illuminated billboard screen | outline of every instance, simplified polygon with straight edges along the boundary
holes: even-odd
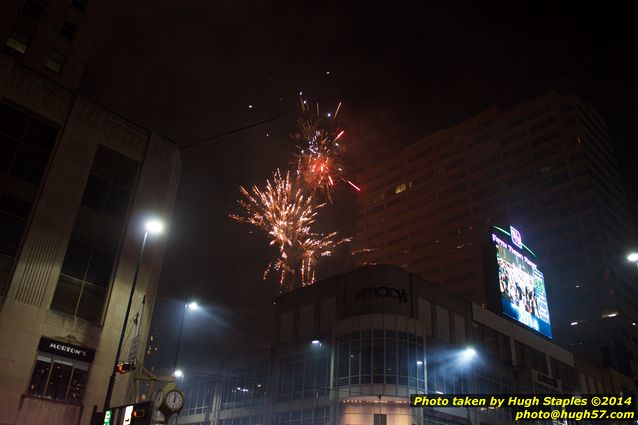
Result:
[[[510,239],[496,234],[492,234],[492,241],[495,245],[498,269],[499,293],[502,313],[550,338],[552,337],[548,305],[543,274],[532,260],[526,255],[524,250],[516,249],[524,246],[520,239],[520,233],[511,227]]]

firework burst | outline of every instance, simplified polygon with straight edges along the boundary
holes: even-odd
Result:
[[[340,181],[346,182],[356,190],[361,190],[353,183],[344,177],[344,165],[343,160],[344,148],[341,139],[345,132],[337,126],[336,119],[342,103],[339,103],[333,115],[329,113],[322,117],[318,102],[314,107],[310,107],[306,100],[300,99],[300,113],[297,124],[298,132],[292,136],[296,143],[298,151],[296,157],[297,172],[301,177],[312,195],[316,196],[320,193],[330,202],[332,202],[332,194],[336,185]]]
[[[289,291],[293,289],[296,282],[296,273],[299,269],[300,283],[303,286],[314,283],[316,262],[319,257],[331,255],[331,251],[336,246],[349,241],[349,239],[336,240],[337,232],[325,234],[313,232],[312,227],[316,220],[317,211],[326,204],[316,204],[312,196],[308,194],[298,174],[292,178],[288,172],[284,177],[280,171],[276,170],[271,181],[267,181],[264,190],[254,186],[250,192],[241,186],[240,190],[243,196],[238,202],[244,209],[245,215],[231,215],[230,217],[239,222],[251,224],[265,232],[270,239],[270,245],[278,248],[278,258],[270,263],[264,273],[264,280],[272,269],[279,273],[279,283],[282,290]]]

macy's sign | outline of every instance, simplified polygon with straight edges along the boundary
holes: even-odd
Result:
[[[382,286],[377,287],[368,287],[356,292],[355,295],[355,301],[359,301],[363,299],[370,298],[387,298],[396,299],[398,303],[408,303],[408,295],[406,289],[401,289],[390,287]]]

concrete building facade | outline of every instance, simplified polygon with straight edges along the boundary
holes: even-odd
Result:
[[[5,2],[0,8],[2,52],[0,56],[0,357],[0,424],[89,424],[94,409],[102,410],[144,232],[143,223],[151,214],[170,221],[181,170],[180,154],[175,142],[137,125],[76,92],[101,14],[101,1],[26,1]],[[142,361],[166,240],[162,236],[148,241],[134,297],[121,360]],[[128,396],[131,374],[118,376],[111,405],[123,404]]]
[[[624,258],[635,241],[634,231],[605,122],[591,105],[574,96],[551,93],[519,104],[506,111],[492,108],[413,144],[365,171],[358,179],[363,192],[357,214],[355,241],[360,265],[382,263],[393,264],[420,275],[479,304],[486,303],[486,286],[497,282],[486,282],[481,251],[488,241],[492,225],[508,229],[510,225],[520,230],[527,244],[533,247],[546,278],[555,340],[601,365],[614,367],[629,376],[638,377],[638,327],[638,288],[635,270]]]
[[[501,424],[512,423],[508,410],[451,408],[409,409],[409,394],[599,393],[634,389],[633,382],[626,377],[614,381],[610,371],[600,369],[575,359],[573,354],[529,330],[395,266],[380,265],[367,267],[337,276],[278,297],[275,324],[275,338],[270,347],[247,355],[222,372],[186,377],[184,385],[187,401],[178,423],[196,425],[244,425],[267,424],[283,425],[412,424]],[[466,355],[469,347],[477,351],[474,357]]]

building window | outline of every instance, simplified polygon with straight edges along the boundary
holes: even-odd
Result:
[[[254,416],[245,416],[237,417],[226,419],[220,419],[219,422],[220,425],[259,425],[264,423],[261,415]],[[199,423],[191,423],[188,425],[207,425],[211,422],[201,422]]]
[[[478,368],[475,372],[476,377],[475,381],[477,386],[473,393],[478,394],[510,394],[513,388],[512,381],[509,377],[501,375],[494,370],[488,369]],[[511,421],[511,409],[507,407],[496,409],[488,409],[482,408],[481,411],[485,414],[507,421]]]
[[[27,394],[41,398],[64,401],[79,403],[84,392],[88,375],[89,364],[81,361],[45,353],[38,353],[28,389]]]
[[[49,55],[48,59],[45,63],[45,67],[50,70],[56,73],[60,72],[64,63],[66,56],[54,50],[52,50]]]
[[[278,397],[280,401],[284,401],[305,399],[317,397],[328,394],[330,367],[330,353],[322,346],[312,346],[308,352],[285,357],[281,361],[281,368],[279,392]]]
[[[12,196],[6,193],[0,193],[0,296],[4,295],[4,287],[8,283],[12,260],[17,250],[25,228],[27,219],[31,208],[31,203]]]
[[[78,27],[74,24],[68,21],[64,21],[59,33],[60,35],[70,41],[74,38],[77,28]]]
[[[18,249],[40,183],[45,172],[49,157],[57,136],[57,128],[32,114],[7,103],[0,103],[0,297],[4,293],[9,277],[12,261]]]
[[[407,190],[407,184],[405,183],[400,183],[402,184],[398,184],[395,188],[395,194],[399,194]]]
[[[82,205],[122,221],[126,215],[130,198],[137,174],[138,164],[137,162],[101,145],[97,151],[93,166],[82,201]]]
[[[424,350],[422,337],[411,334],[386,330],[354,332],[337,338],[336,356],[337,362],[335,387],[342,387],[373,383],[395,384],[409,386],[417,390],[425,390]]]
[[[21,12],[17,15],[10,32],[10,36],[5,43],[4,48],[4,52],[19,61],[25,53],[39,25],[39,20],[44,6],[43,1],[27,0]]]
[[[109,284],[111,272],[114,262],[115,254],[108,251],[72,238],[68,246],[59,281],[54,298],[52,307],[56,309],[88,320],[97,321],[101,312],[101,307]]]
[[[227,382],[225,393],[223,396],[222,410],[246,407],[262,405],[264,403],[265,387],[266,366],[263,362],[259,364],[234,370]]]
[[[427,384],[429,393],[438,394],[466,394],[471,393],[469,385],[469,378],[473,375],[473,370],[466,365],[461,363],[458,359],[450,358],[449,353],[439,352],[428,353],[427,360]]]
[[[378,192],[378,193],[371,196],[367,199],[366,203],[366,207],[370,207],[383,202],[385,196],[384,192]]]
[[[521,368],[531,368],[546,374],[548,373],[547,364],[545,354],[518,341],[515,342],[516,352],[517,366]]]
[[[21,56],[25,54],[28,46],[28,42],[27,38],[22,35],[18,34],[12,34],[7,40],[5,44],[6,48],[5,51],[9,50],[9,53],[14,52],[14,56],[17,52],[17,55]]]
[[[53,125],[49,124],[27,112],[18,109],[8,104],[0,104],[0,173],[4,173],[33,185],[39,185],[41,180],[57,135],[57,128]]]
[[[137,174],[138,163],[104,146],[98,146],[92,169],[85,189],[81,207],[76,217],[75,224],[67,249],[51,308],[95,323],[100,320],[108,287],[110,283],[116,255],[123,232],[124,224]]]
[[[57,127],[45,121],[27,111],[22,110],[7,103],[1,103],[0,108],[0,146],[1,152],[0,161],[0,171],[30,183],[39,184],[39,174],[35,182],[30,178],[25,178],[21,171],[27,168],[34,168],[33,165],[37,162],[36,157],[30,154],[32,150],[48,156],[53,148],[57,134]],[[27,158],[26,164],[20,161],[20,157]],[[45,170],[37,169],[36,171],[42,172]]]
[[[183,389],[185,396],[184,415],[188,416],[198,414],[203,414],[211,411],[214,389],[216,382],[212,377],[200,377],[196,376],[190,379],[187,377],[183,385]]]
[[[560,380],[562,384],[563,390],[578,390],[578,382],[576,369],[560,361],[550,357],[550,361],[552,372],[552,376]]]
[[[387,415],[385,414],[376,414],[375,412],[374,417],[374,425],[387,425]]]

